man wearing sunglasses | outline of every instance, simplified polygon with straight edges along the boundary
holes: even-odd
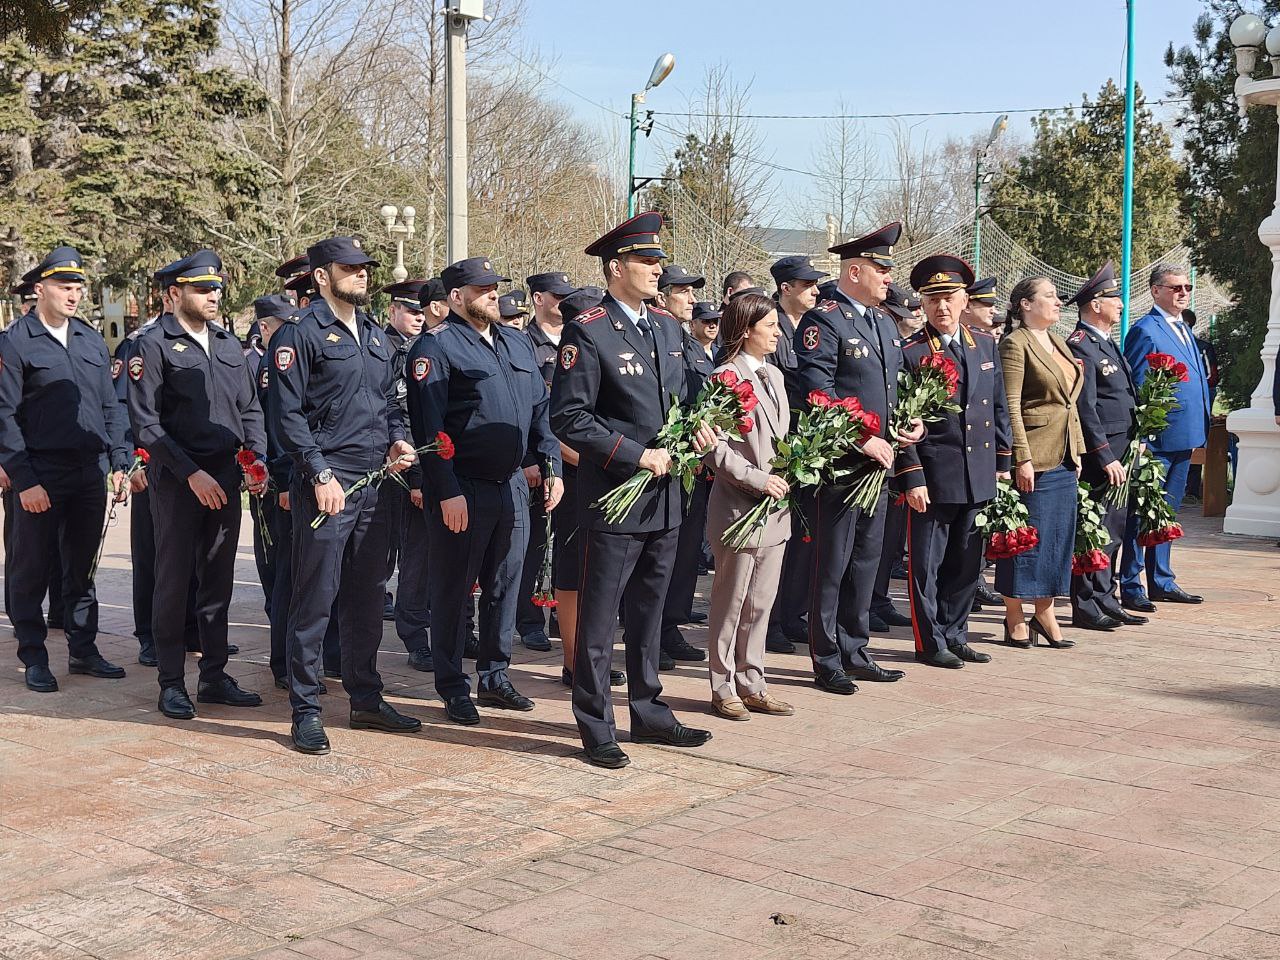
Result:
[[[1188,382],[1177,385],[1177,404],[1168,417],[1168,426],[1148,442],[1148,449],[1166,466],[1166,500],[1177,511],[1184,497],[1192,451],[1206,442],[1211,406],[1206,374],[1194,333],[1182,318],[1190,303],[1192,285],[1184,269],[1157,264],[1149,277],[1154,306],[1129,329],[1123,348],[1131,369],[1135,388],[1139,389],[1148,372],[1147,356],[1153,353],[1165,353],[1185,364],[1190,374]],[[1155,611],[1155,601],[1197,604],[1204,598],[1185,592],[1177,583],[1171,564],[1171,545],[1167,543],[1144,549],[1137,544],[1138,516],[1131,511],[1125,530],[1121,567],[1121,598],[1124,608],[1142,613]]]

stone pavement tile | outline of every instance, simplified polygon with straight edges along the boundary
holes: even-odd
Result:
[[[767,855],[762,855],[759,861],[750,861],[719,853],[713,849],[691,846],[674,848],[665,852],[662,858],[671,863],[682,865],[708,873],[753,883],[760,882],[774,873],[776,868],[769,863]]]
[[[1066,827],[1041,821],[1041,814],[1047,808],[1042,808],[1024,816],[1001,825],[1000,829],[1005,832],[1028,836],[1081,847],[1101,852],[1113,849],[1123,843],[1120,839],[1093,833],[1090,826]]]
[[[1000,904],[1012,904],[1035,884],[1031,881],[1000,873],[974,868],[967,868],[933,882],[928,887],[949,894],[954,893]],[[910,900],[924,899],[909,895]]]
[[[213,915],[278,938],[290,935],[303,935],[374,916],[387,909],[384,902],[300,873],[287,872],[274,875],[254,876],[250,890],[212,890],[205,893],[198,902],[199,908]]]
[[[1166,796],[1163,792],[1146,787],[1136,787],[1110,781],[1072,775],[1061,774],[1021,791],[1020,797],[1048,804],[1055,804],[1108,814],[1118,814],[1151,801],[1158,803]]]
[[[359,955],[359,951],[347,946],[319,937],[312,937],[289,941],[289,948],[294,957],[301,957],[307,960],[352,960]]]
[[[94,955],[33,930],[15,923],[0,920],[0,956],[6,960],[90,960]]]
[[[964,841],[947,846],[934,855],[938,859],[1034,882],[1045,880],[1069,868],[1079,866],[1098,856],[1097,852],[1076,846],[997,830],[990,830]]]
[[[987,922],[996,926],[1013,930],[1021,928],[1043,916],[1006,903],[1001,903],[956,891],[952,888],[962,886],[957,874],[943,880],[952,886],[944,890],[943,885],[923,887],[902,895],[902,900],[946,912]]]
[[[1280,936],[1274,933],[1227,923],[1192,946],[1197,951],[1227,960],[1280,960]]]
[[[943,717],[929,727],[892,736],[877,742],[876,749],[928,760],[950,762],[998,752],[1005,745],[1019,741],[1044,728],[1023,722],[1011,723],[1002,718],[959,715],[954,717]]]
[[[1280,870],[1249,867],[1209,888],[1205,894],[1207,899],[1225,905],[1246,908],[1254,907],[1280,892]]]
[[[859,889],[874,895],[890,898],[904,898],[910,892],[962,871],[967,868],[938,856],[917,858],[900,867],[859,880]]]
[[[418,932],[414,935],[419,938],[424,934],[431,933],[441,930],[451,925],[452,921],[417,906],[412,906],[399,909],[382,917],[412,928]]]
[[[992,801],[964,814],[954,817],[958,821],[981,827],[997,827],[1030,815],[1041,809],[1043,805],[1037,802],[1020,797],[1008,797]]]
[[[1071,960],[1089,958],[1112,960],[1167,960],[1179,951],[1179,947],[1082,924],[1042,916],[1018,930],[1012,931],[990,946],[982,948],[980,956],[994,960]]]
[[[1114,753],[1191,765],[1217,768],[1244,761],[1256,755],[1256,750],[1215,744],[1151,731],[1130,730],[1102,740],[1095,744],[1095,749],[1103,750]]]
[[[1238,918],[1244,911],[1240,908],[1227,906],[1202,900],[1187,900],[1169,913],[1155,919],[1137,931],[1138,935],[1184,947],[1190,946],[1224,925]]]

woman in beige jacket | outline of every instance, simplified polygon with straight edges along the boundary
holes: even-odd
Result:
[[[772,513],[760,534],[743,550],[734,552],[721,542],[726,529],[766,496],[781,499],[790,491],[786,482],[772,473],[771,462],[776,455],[776,444],[788,431],[789,415],[782,373],[766,361],[775,349],[780,331],[775,303],[767,297],[744,292],[730,301],[722,316],[721,329],[723,352],[717,372],[729,370],[752,384],[759,402],[752,414],[754,425],[744,438],[726,437],[703,459],[716,474],[708,502],[707,531],[716,565],[709,615],[709,664],[713,709],[721,716],[735,720],[750,720],[750,712],[778,715],[792,715],[794,708],[768,694],[764,677],[765,642],[771,610],[777,594],[785,547],[791,528],[788,510]]]

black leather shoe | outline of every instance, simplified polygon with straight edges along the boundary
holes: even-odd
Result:
[[[1204,598],[1202,596],[1190,594],[1176,586],[1173,590],[1157,592],[1151,591],[1151,599],[1157,601],[1170,602],[1184,604],[1198,604],[1202,603]]]
[[[325,667],[322,671],[324,678],[331,679],[341,680],[341,674],[339,669],[332,669]]]
[[[626,685],[626,674],[622,671],[610,669],[609,674],[610,687],[620,687]],[[561,681],[562,685],[572,688],[573,684],[573,674],[566,668],[562,668]]]
[[[765,647],[768,652],[785,654],[794,653],[796,648],[793,642],[781,636],[772,636],[766,638],[766,643]]]
[[[408,655],[408,664],[410,668],[422,672],[434,672],[434,665],[432,655],[429,648],[424,648],[419,650],[413,651]]]
[[[254,692],[242,690],[234,679],[224,676],[218,680],[199,684],[197,691],[197,703],[215,703],[233,706],[248,707],[260,706],[263,702],[261,696]]]
[[[64,618],[61,610],[56,613],[51,612],[47,618],[47,625],[48,629],[64,630],[65,625]]]
[[[149,667],[154,667],[158,665],[158,661],[153,641],[150,643],[140,644],[137,662],[141,665]]]
[[[1108,610],[1108,615],[1119,621],[1123,625],[1140,625],[1150,623],[1149,617],[1131,614],[1121,609],[1114,610]]]
[[[193,719],[196,715],[196,710],[186,690],[179,686],[162,688],[158,702],[158,708],[162,714],[171,719],[186,720]]]
[[[68,665],[69,673],[107,679],[117,679],[125,677],[125,670],[118,666],[107,661],[100,653],[95,652],[84,658],[69,658]]]
[[[870,631],[879,633],[888,631],[889,627],[885,620],[875,612],[869,612],[868,626]]]
[[[296,749],[301,753],[315,755],[324,755],[330,753],[330,744],[319,715],[315,714],[306,714],[302,719],[294,722],[291,731],[292,738]]]
[[[535,703],[531,699],[520,694],[509,680],[502,682],[497,688],[478,691],[476,698],[481,705],[513,710],[521,712],[527,712],[535,709]]]
[[[910,617],[901,613],[895,607],[891,607],[881,612],[880,619],[890,627],[902,627],[911,626],[912,622]]]
[[[59,689],[57,680],[46,665],[33,665],[25,668],[25,684],[30,691],[44,693],[55,692]]]
[[[282,690],[289,690],[289,685],[286,677],[278,677],[274,679],[275,687]],[[322,681],[318,683],[318,691],[320,695],[324,695],[328,693],[327,685]]]
[[[915,659],[921,663],[932,666],[951,669],[959,669],[964,667],[964,661],[955,653],[948,649],[943,649],[933,652],[916,652]]]
[[[478,658],[479,650],[479,646],[477,638],[472,634],[467,637],[464,643],[464,649],[463,653],[464,659],[474,660]]]
[[[419,731],[422,725],[419,719],[400,713],[384,700],[380,702],[376,710],[350,710],[349,726],[353,729],[372,729],[398,733]]]
[[[990,655],[974,649],[966,643],[951,646],[947,649],[962,660],[975,663],[988,663],[992,659]]]
[[[658,667],[659,671],[670,671],[675,669],[676,665],[676,661],[664,650],[660,650]]]
[[[1142,613],[1153,613],[1157,611],[1157,607],[1144,595],[1136,595],[1122,598],[1121,605],[1125,609]]]
[[[533,651],[542,652],[550,651],[552,648],[551,642],[544,631],[539,629],[521,637],[521,643],[528,649]]]
[[[229,656],[233,656],[239,653],[240,649],[238,645],[230,642],[227,646],[227,652]]]
[[[394,622],[395,618],[395,606],[393,597],[387,595],[384,600],[383,619],[385,621]]]
[[[891,579],[902,580],[907,580],[909,577],[909,573],[905,565],[900,563],[891,568],[890,574]]]
[[[703,662],[706,658],[706,653],[688,642],[683,636],[678,634],[662,644],[663,652],[675,660],[689,662]]]
[[[627,766],[630,762],[628,755],[623,751],[616,742],[611,741],[594,747],[584,747],[584,751],[589,763],[596,766],[608,769],[617,769]]]
[[[1097,631],[1110,632],[1122,625],[1120,621],[1106,614],[1100,616],[1096,618],[1092,618],[1077,614],[1072,616],[1072,624],[1074,628]]]
[[[708,620],[708,614],[701,611],[692,611],[687,622],[691,624],[695,624],[706,623]]]
[[[984,608],[983,604],[976,596],[971,605],[970,612],[975,613],[982,612]]]
[[[636,728],[631,731],[630,742],[646,744],[660,743],[676,747],[699,747],[713,738],[710,731],[687,727],[677,721],[670,730],[659,731]]]
[[[481,721],[475,705],[470,696],[463,695],[449,699],[446,703],[445,710],[447,718],[453,722],[463,725],[476,725]]]
[[[986,605],[999,606],[1003,604],[1003,600],[1001,596],[991,589],[984,580],[980,580],[978,586],[975,598],[979,603]]]
[[[871,682],[895,682],[906,676],[904,671],[893,669],[886,669],[873,661],[868,667],[846,668],[845,673],[856,680]]]
[[[828,673],[819,673],[815,675],[814,681],[817,686],[826,691],[842,695],[851,695],[857,692],[858,688],[851,678],[842,670]]]

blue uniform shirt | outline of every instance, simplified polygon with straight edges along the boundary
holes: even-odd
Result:
[[[423,457],[424,486],[436,502],[461,495],[458,476],[490,481],[505,481],[524,464],[527,450],[536,452],[543,463],[549,461],[557,477],[562,474],[559,444],[549,426],[549,394],[528,335],[500,324],[491,324],[492,346],[467,322],[452,314],[445,321],[421,335],[411,349],[407,363],[410,419],[415,445],[429,444],[441,430],[453,440],[456,452],[451,462],[431,453]]]

